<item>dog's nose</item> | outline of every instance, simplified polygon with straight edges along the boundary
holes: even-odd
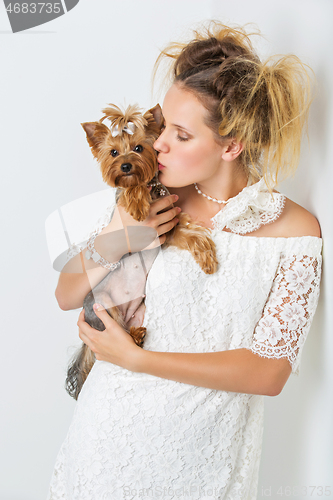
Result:
[[[133,166],[129,163],[126,163],[122,164],[120,168],[121,168],[121,172],[122,171],[125,173],[129,173],[131,171],[132,167]]]

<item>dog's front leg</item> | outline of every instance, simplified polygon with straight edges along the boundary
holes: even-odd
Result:
[[[149,214],[150,204],[151,198],[149,189],[145,186],[135,186],[124,189],[119,199],[120,205],[124,207],[127,212],[137,221],[142,221],[146,219]]]
[[[169,234],[164,246],[173,245],[181,249],[187,250],[191,253],[195,260],[206,274],[212,274],[216,272],[218,267],[218,263],[215,244],[209,236],[207,228],[200,226],[194,224],[188,214],[182,213],[179,216],[179,223]]]

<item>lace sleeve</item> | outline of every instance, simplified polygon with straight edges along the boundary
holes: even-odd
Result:
[[[298,375],[301,352],[311,325],[318,301],[321,270],[321,255],[317,256],[304,256],[282,257],[279,267],[274,280],[270,294],[264,308],[262,316],[256,326],[251,351],[264,357],[273,358],[287,358],[292,366],[292,372]]]

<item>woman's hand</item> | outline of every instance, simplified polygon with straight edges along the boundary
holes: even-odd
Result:
[[[166,235],[178,222],[176,216],[180,213],[181,209],[171,205],[178,200],[178,195],[170,195],[155,200],[151,203],[149,213],[146,219],[140,222],[135,220],[121,205],[117,205],[112,220],[109,225],[104,228],[97,237],[95,241],[95,248],[99,254],[103,256],[108,262],[117,262],[128,252],[132,253],[150,249],[160,246],[165,242]],[[167,210],[164,213],[158,213],[163,210]]]
[[[100,309],[96,308],[97,304],[94,304],[94,311],[104,324],[106,328],[104,331],[99,331],[91,327],[84,319],[84,308],[81,312],[77,324],[79,328],[79,337],[95,354],[96,359],[109,362],[132,371],[136,371],[137,362],[143,348],[138,347],[132,338],[116,321],[112,319],[103,307],[99,305]]]
[[[178,200],[178,195],[173,194],[155,200],[151,203],[148,217],[144,221],[140,222],[136,221],[122,206],[118,206],[119,214],[124,226],[134,226],[149,227],[155,230],[159,239],[160,245],[164,244],[166,237],[166,233],[170,231],[178,222],[177,216],[182,210],[178,207],[172,207],[172,204]],[[159,213],[167,208],[171,208],[161,213]]]

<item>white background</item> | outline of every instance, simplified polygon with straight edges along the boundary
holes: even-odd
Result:
[[[46,243],[44,224],[48,215],[66,203],[104,188],[98,169],[92,158],[80,122],[98,119],[105,103],[127,104],[137,102],[145,109],[157,103],[151,93],[150,78],[154,61],[163,45],[188,34],[193,24],[207,19],[216,18],[228,24],[256,23],[266,37],[257,46],[262,57],[274,53],[295,53],[315,69],[318,82],[317,95],[312,108],[309,127],[310,147],[305,143],[299,170],[295,178],[283,184],[280,189],[319,218],[323,230],[325,263],[321,300],[303,355],[300,378],[291,378],[280,397],[266,398],[266,419],[258,498],[287,498],[277,494],[278,488],[305,486],[330,486],[333,493],[333,458],[332,425],[333,421],[332,242],[332,97],[329,91],[333,84],[332,37],[333,3],[329,0],[210,0],[81,0],[73,10],[52,22],[25,32],[12,34],[2,1],[0,5],[0,57],[1,271],[2,306],[1,325],[1,391],[0,500],[44,500],[57,453],[68,429],[75,405],[63,388],[67,363],[73,346],[78,344],[76,321],[79,311],[62,312],[57,306],[54,291],[58,277],[51,265]],[[291,491],[291,498],[320,498],[318,487],[311,496]]]

